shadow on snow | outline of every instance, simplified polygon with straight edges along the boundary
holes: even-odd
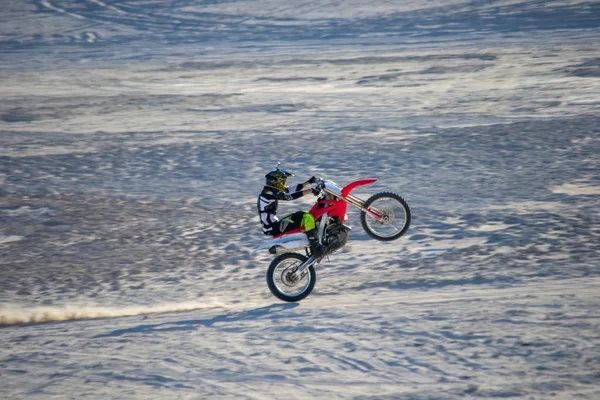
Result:
[[[107,333],[94,336],[94,338],[115,337],[129,334],[150,333],[172,331],[180,331],[195,330],[200,325],[208,327],[218,323],[228,323],[237,322],[245,320],[253,320],[265,317],[273,319],[280,318],[287,318],[287,314],[275,316],[273,314],[292,309],[300,305],[296,303],[288,304],[272,304],[268,306],[237,312],[232,312],[206,319],[196,319],[156,324],[141,325],[129,328],[115,330]]]

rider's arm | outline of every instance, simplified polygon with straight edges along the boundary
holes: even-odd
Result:
[[[301,190],[304,194],[305,195],[312,193],[312,189],[310,190],[302,190],[303,188],[316,182],[316,177],[312,176],[310,179],[303,183],[297,185],[295,191],[296,192],[300,192]]]
[[[279,192],[274,195],[274,197],[278,200],[282,200],[287,201],[294,200],[306,195],[311,194],[313,193],[313,189],[308,189],[306,190],[298,191],[291,193],[285,193]]]
[[[301,190],[303,186],[302,185],[304,184],[299,184],[301,185],[298,185],[296,189],[297,189],[295,193],[292,194],[301,193],[302,193],[302,196],[305,196],[311,194],[315,194],[314,189],[310,188],[312,189]]]
[[[296,191],[298,192],[289,193],[277,192],[273,195],[277,200],[281,200],[288,201],[297,199],[303,196],[304,195],[304,191]]]
[[[309,194],[314,194],[313,189],[302,190],[305,186],[309,185],[317,178],[312,178],[307,181],[296,186],[295,191],[291,193],[286,193],[278,192],[274,195],[278,200],[282,200],[287,201],[294,200]]]

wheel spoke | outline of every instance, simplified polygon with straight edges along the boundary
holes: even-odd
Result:
[[[271,292],[278,298],[285,301],[292,302],[300,301],[310,294],[314,287],[316,280],[316,276],[314,268],[310,266],[301,274],[296,274],[297,270],[301,266],[308,260],[307,257],[297,253],[286,253],[276,257],[271,263],[267,272],[267,284]]]
[[[310,283],[310,280],[308,275],[301,277],[294,277],[294,273],[302,263],[301,261],[295,259],[293,260],[285,260],[276,266],[274,273],[276,288],[282,293],[288,296],[296,296],[304,292]]]
[[[368,205],[368,210],[377,212],[383,216],[380,218],[376,218],[369,212],[364,212],[363,226],[368,233],[377,238],[383,240],[392,240],[400,236],[406,229],[410,221],[410,212],[399,196],[392,194],[386,193],[374,196],[373,200]]]

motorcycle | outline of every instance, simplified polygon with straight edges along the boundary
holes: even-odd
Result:
[[[347,242],[351,228],[346,225],[348,217],[346,212],[348,204],[360,210],[360,218],[361,226],[370,237],[382,241],[392,241],[398,239],[408,230],[411,220],[411,213],[408,205],[404,199],[395,193],[383,192],[371,196],[365,201],[351,194],[355,188],[374,183],[378,179],[364,179],[355,181],[342,188],[338,187],[334,182],[318,178],[315,187],[318,192],[317,201],[309,212],[315,218],[319,241],[324,248],[323,254],[316,258],[310,253],[310,246],[303,227],[298,228],[274,237],[254,250],[252,254],[265,249],[276,256],[267,270],[267,285],[274,296],[286,302],[297,302],[307,297],[312,291],[316,282],[315,264],[320,263],[322,259],[343,248]],[[306,255],[297,253],[303,251]]]

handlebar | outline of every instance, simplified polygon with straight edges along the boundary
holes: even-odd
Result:
[[[316,181],[316,185],[315,189],[319,190],[321,193],[325,188],[325,181],[324,179],[319,177]]]

